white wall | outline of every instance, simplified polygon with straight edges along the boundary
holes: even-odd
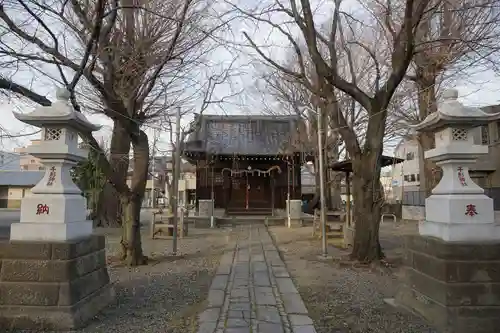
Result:
[[[418,190],[420,182],[419,181],[419,146],[417,141],[413,140],[406,141],[402,140],[395,150],[394,156],[400,158],[404,159],[404,162],[394,165],[392,171],[392,176],[393,198],[397,200],[402,200],[402,191],[413,190],[411,189]]]

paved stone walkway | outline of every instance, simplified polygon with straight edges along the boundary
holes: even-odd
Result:
[[[222,258],[216,275],[213,280],[208,297],[208,308],[199,315],[199,328],[198,333],[316,333],[306,308],[276,248],[273,244],[270,235],[264,226],[251,225],[239,227],[246,229],[241,233],[234,250],[224,254]]]

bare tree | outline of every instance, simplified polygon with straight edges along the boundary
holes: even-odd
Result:
[[[103,0],[90,2],[86,1],[55,1],[49,4],[44,1],[28,1],[19,0],[6,3],[0,8],[0,19],[17,43],[3,44],[2,54],[29,67],[56,67],[64,84],[72,93],[72,102],[78,110],[99,110],[114,121],[109,162],[95,139],[88,133],[80,133],[91,148],[99,152],[98,162],[118,196],[123,217],[122,258],[130,265],[139,265],[147,262],[147,257],[143,256],[140,234],[140,212],[147,179],[149,156],[148,137],[142,128],[170,110],[157,106],[167,100],[175,104],[176,98],[169,98],[177,82],[182,81],[186,74],[202,62],[202,56],[211,50],[207,40],[213,32],[225,24],[221,18],[208,18],[210,3],[194,0],[179,0],[167,3],[160,1]],[[47,106],[48,102],[14,84],[6,82],[3,86]],[[134,168],[130,188],[126,182],[131,145],[133,149]],[[73,72],[73,80],[67,80],[68,72]],[[21,16],[28,17],[27,21],[18,21]],[[67,45],[78,46],[72,49]]]
[[[261,76],[265,84],[259,92],[263,97],[266,112],[273,114],[287,114],[301,117],[302,125],[298,129],[301,133],[297,136],[300,141],[298,145],[301,151],[305,153],[304,157],[313,158],[315,166],[314,173],[317,185],[320,181],[317,159],[318,157],[318,141],[317,112],[314,105],[311,92],[299,82],[295,81],[291,78],[276,70],[271,71]],[[324,122],[326,136],[324,141],[325,161],[325,165],[329,165],[338,160],[343,148],[339,139],[338,131],[333,130],[331,121],[328,119]],[[327,192],[327,196],[325,204],[329,209],[339,209],[341,200],[340,195],[340,181],[341,177],[331,170],[326,171]],[[315,196],[310,202],[307,208],[310,212],[319,201],[319,186],[317,186]],[[266,97],[271,97],[273,101],[277,102],[277,106],[268,106],[265,102]],[[306,163],[304,159],[301,163]]]
[[[353,14],[342,11],[341,0],[336,0],[328,34],[319,31],[319,23],[315,17],[310,0],[290,1],[288,7],[278,0],[258,12],[241,11],[250,18],[269,25],[285,37],[295,52],[299,70],[289,67],[272,58],[247,34],[246,37],[250,45],[266,62],[305,85],[317,98],[323,109],[334,115],[333,119],[353,162],[353,173],[354,219],[356,226],[354,245],[351,255],[352,259],[363,261],[379,260],[383,255],[379,242],[379,228],[381,208],[380,195],[380,159],[382,154],[386,123],[390,101],[404,77],[413,57],[415,45],[415,37],[421,20],[431,4],[430,0],[406,0],[402,6],[402,14],[397,24],[392,27],[394,33],[386,40],[387,48],[377,39],[378,46],[372,42],[377,38],[373,33],[381,24],[367,17],[370,11],[363,12],[364,19],[355,18]],[[355,131],[339,108],[339,94],[348,94],[367,114],[366,131],[362,141],[358,140]],[[359,83],[355,74],[345,75],[340,66],[348,66],[350,73],[356,73],[353,52],[369,54],[372,75]],[[271,14],[276,12],[288,17],[306,45],[305,49],[300,46],[298,40],[283,23],[272,19]],[[305,62],[306,56],[313,63],[314,77],[308,75]],[[385,57],[390,59],[389,65],[383,65],[380,59]],[[350,34],[358,38],[347,38],[346,29],[350,29]],[[362,31],[363,35],[356,34],[356,31]],[[373,27],[366,27],[369,22]]]

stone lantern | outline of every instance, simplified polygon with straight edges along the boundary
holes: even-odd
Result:
[[[114,292],[110,282],[106,265],[105,242],[104,236],[92,235],[92,221],[86,220],[86,199],[82,196],[79,188],[73,183],[70,171],[75,164],[87,158],[88,152],[78,148],[78,133],[95,131],[101,127],[89,123],[83,114],[75,111],[69,101],[70,94],[65,90],[58,90],[57,101],[51,106],[38,108],[27,114],[15,114],[16,118],[26,123],[43,129],[41,143],[30,147],[28,153],[39,158],[46,168],[44,177],[21,202],[21,223],[13,223],[11,227],[11,240],[7,243],[0,243],[0,328],[33,330],[45,329],[66,331],[83,326],[114,299]]]
[[[388,302],[402,307],[420,315],[440,332],[467,333],[497,333],[500,326],[500,270],[500,226],[494,222],[493,200],[485,195],[483,189],[474,183],[469,176],[469,168],[476,160],[477,156],[488,153],[488,147],[474,144],[473,139],[473,128],[500,119],[500,114],[486,113],[477,108],[466,107],[457,101],[458,94],[456,90],[447,90],[436,111],[414,127],[418,132],[435,132],[435,148],[425,152],[425,158],[435,161],[443,170],[442,179],[425,201],[426,220],[419,223],[419,234],[407,236],[405,242],[405,265],[404,274],[395,299]]]
[[[41,163],[45,166],[45,174],[41,181],[31,189],[31,194],[22,200],[20,224],[12,224],[11,235],[11,240],[63,241],[81,238],[92,235],[92,221],[86,221],[86,198],[81,195],[81,191],[74,183],[71,176],[71,170],[77,163],[86,159],[89,151],[78,148],[78,131],[89,132],[97,130],[101,127],[91,124],[82,113],[74,111],[69,101],[69,93],[65,90],[58,90],[57,95],[57,100],[51,107],[40,107],[27,114],[14,113],[15,117],[22,122],[38,127],[42,129],[41,144],[29,146],[26,153],[41,159]]]
[[[493,240],[500,239],[500,226],[494,223],[494,215],[493,200],[484,194],[484,190],[472,181],[469,175],[469,169],[480,155],[488,154],[488,146],[474,144],[473,137],[473,128],[487,124],[500,118],[500,113],[493,114],[485,112],[478,108],[463,106],[457,99],[459,93],[455,90],[449,90],[444,93],[443,100],[436,112],[430,115],[413,128],[420,132],[433,132],[435,136],[435,148],[425,152],[425,158],[435,162],[443,170],[441,181],[432,191],[432,195],[426,199],[425,205],[426,219],[419,224],[419,233],[423,236],[432,236],[448,241]]]

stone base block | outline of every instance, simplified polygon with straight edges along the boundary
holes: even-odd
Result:
[[[28,222],[14,223],[11,226],[11,230],[10,239],[17,241],[41,241],[45,242],[62,241],[77,239],[87,237],[92,234],[93,223],[90,219],[85,221],[66,223],[26,223]]]
[[[302,219],[300,218],[291,218],[290,221],[289,225],[288,223],[288,219],[286,219],[287,226],[291,228],[297,228],[302,227]]]
[[[351,227],[347,227],[345,222],[343,232],[343,236],[344,246],[354,246],[355,229]]]
[[[203,217],[198,216],[194,217],[191,217],[188,219],[190,223],[192,221],[194,229],[195,228],[203,229],[207,229],[211,228],[211,224],[210,217]],[[218,219],[215,219],[215,225],[217,228],[218,224]]]
[[[198,216],[203,217],[210,217],[212,214],[213,207],[213,203],[212,200],[199,200],[198,205]]]
[[[396,303],[422,316],[441,333],[496,333],[500,324],[500,242],[476,243],[452,243],[443,241],[437,238],[414,235],[406,237],[406,244],[404,277],[396,297]]]
[[[42,329],[57,330],[69,330],[82,327],[92,318],[104,308],[114,301],[114,291],[110,283],[108,272],[106,266],[105,241],[103,236],[92,236],[84,239],[67,242],[28,242],[14,241],[0,243],[0,331],[15,329],[38,330]]]

